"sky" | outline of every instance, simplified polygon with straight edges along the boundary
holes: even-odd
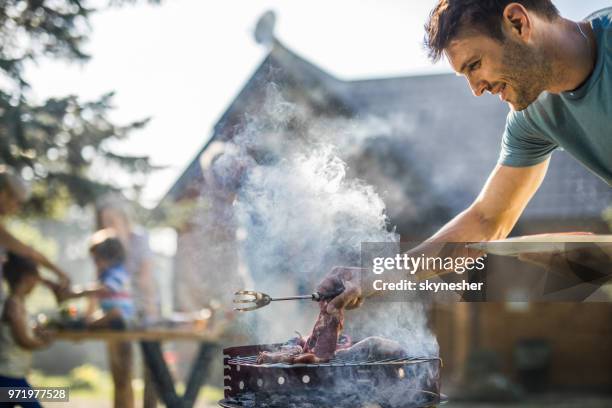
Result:
[[[36,99],[72,94],[91,100],[109,91],[115,91],[113,119],[120,124],[151,116],[151,123],[128,140],[113,144],[114,151],[130,154],[149,155],[155,164],[167,167],[149,177],[143,196],[143,205],[154,206],[192,160],[211,135],[212,127],[266,55],[266,49],[254,41],[252,32],[259,16],[269,9],[277,14],[276,35],[285,45],[333,75],[346,80],[377,77],[399,76],[451,71],[446,61],[433,66],[426,58],[422,47],[423,25],[436,0],[311,0],[307,1],[283,0],[167,0],[159,7],[146,3],[103,10],[94,15],[91,22],[92,34],[86,49],[93,57],[87,64],[70,64],[45,59],[28,67],[27,74]],[[578,20],[594,11],[610,5],[609,0],[556,0],[556,4],[565,17]]]

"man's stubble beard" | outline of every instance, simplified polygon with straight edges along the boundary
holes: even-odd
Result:
[[[548,86],[552,80],[553,72],[552,66],[549,60],[545,56],[528,46],[511,40],[506,40],[504,43],[504,50],[502,58],[502,78],[514,90],[514,94],[509,102],[515,111],[520,111],[525,109],[538,98],[538,97]]]

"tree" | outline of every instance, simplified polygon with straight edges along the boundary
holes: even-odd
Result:
[[[128,138],[132,131],[145,127],[148,118],[123,125],[114,124],[109,118],[113,93],[105,94],[97,100],[84,102],[71,95],[48,99],[42,103],[34,103],[29,96],[31,89],[24,75],[24,63],[37,61],[42,57],[61,59],[73,62],[86,62],[90,57],[82,50],[90,32],[89,17],[97,11],[88,6],[92,0],[0,0],[0,166],[8,167],[33,183],[32,211],[49,213],[61,203],[72,202],[82,205],[92,202],[99,194],[120,189],[104,181],[96,180],[90,171],[93,163],[102,162],[120,167],[133,174],[145,174],[154,169],[147,156],[135,157],[113,153],[108,147],[108,140]],[[113,5],[134,2],[129,0],[110,0],[108,4]],[[138,192],[141,186],[135,182],[125,188]]]

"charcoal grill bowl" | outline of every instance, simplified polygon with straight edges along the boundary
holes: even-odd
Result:
[[[384,408],[419,408],[435,406],[445,402],[446,397],[440,394],[439,379],[441,363],[440,358],[398,359],[391,359],[375,361],[352,362],[336,360],[320,364],[267,364],[259,365],[254,361],[260,351],[274,351],[279,349],[280,344],[233,347],[224,350],[224,399],[218,403],[225,407],[253,407],[253,400],[260,401],[262,405],[273,403],[280,407],[278,401],[315,406],[311,402],[326,405],[329,398],[329,407],[334,407],[334,400],[346,403],[354,397],[358,400],[355,404],[378,403]],[[403,403],[395,403],[391,405],[386,399],[385,388],[396,389],[403,386],[410,400]],[[426,374],[418,390],[403,378],[413,378],[415,373]],[[356,383],[360,387],[356,390],[352,390]],[[360,400],[358,395],[363,395],[364,399]]]
[[[430,402],[423,404],[411,405],[411,408],[434,408],[440,405],[445,405],[448,401],[448,397],[444,394],[440,394],[439,402],[435,403],[436,402]],[[229,408],[246,408],[239,400],[231,399],[226,398],[219,401],[218,403],[220,407]]]

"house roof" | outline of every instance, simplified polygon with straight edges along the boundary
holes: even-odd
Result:
[[[287,86],[295,86],[309,90],[313,94],[315,89],[323,89],[327,95],[334,95],[337,87],[342,85],[340,81],[294,53],[275,39],[273,46],[268,54],[256,69],[245,85],[228,107],[214,126],[211,136],[197,153],[194,158],[160,201],[159,205],[182,198],[192,185],[200,183],[202,171],[199,160],[202,153],[215,141],[225,141],[232,137],[235,130],[244,119],[244,114],[250,105],[256,104],[262,97],[262,88],[273,79],[275,83],[281,83]]]
[[[162,200],[176,200],[181,197],[189,184],[202,177],[198,158],[213,140],[224,140],[231,137],[232,131],[241,121],[248,105],[261,100],[261,87],[273,74],[274,80],[297,88],[315,98],[318,90],[324,93],[339,111],[356,118],[376,117],[391,123],[385,136],[393,139],[397,149],[411,165],[411,169],[428,181],[434,194],[451,213],[459,212],[473,201],[496,163],[508,108],[491,95],[475,98],[462,79],[453,74],[443,74],[349,81],[339,80],[299,56],[276,41],[269,53],[214,127],[213,135]],[[547,177],[523,214],[523,219],[552,217],[556,219],[569,218],[600,217],[603,210],[612,203],[612,189],[563,151],[557,151],[553,156]]]

